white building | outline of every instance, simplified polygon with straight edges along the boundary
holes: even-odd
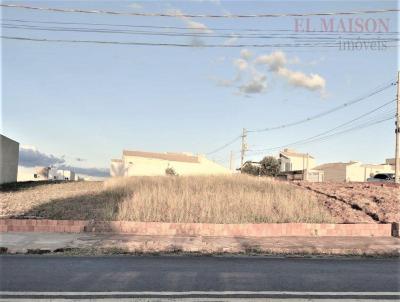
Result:
[[[351,162],[343,163],[344,162],[322,164],[322,165],[316,167],[316,169],[324,171],[324,181],[345,182],[363,182],[376,174],[381,173],[394,173],[393,165],[387,164],[363,164],[357,161],[349,161]]]
[[[18,166],[18,182],[27,181],[35,181],[58,180],[67,180],[74,181],[78,179],[74,172],[69,170],[58,169],[54,167],[50,168],[51,167],[38,167],[40,166],[32,167],[28,167]]]
[[[297,150],[289,149],[285,149],[279,153],[279,157],[281,166],[281,171],[291,171],[308,170],[312,169],[316,166],[314,157],[310,155],[307,153],[302,153],[295,151]]]
[[[316,162],[314,157],[307,153],[300,153],[295,150],[291,149],[285,149],[279,153],[280,166],[280,170],[282,175],[286,175],[286,180],[305,180],[309,181],[320,182],[324,180],[324,175],[323,171],[315,169]]]
[[[7,183],[16,182],[17,180],[18,165],[19,153],[19,143],[3,135],[0,135],[0,184]]]
[[[61,169],[53,168],[52,167],[49,171],[48,178],[50,180],[66,180],[73,181],[77,180],[73,171]]]
[[[203,175],[226,174],[231,174],[232,171],[202,156],[185,153],[161,153],[137,151],[130,151],[124,150],[123,152],[122,159],[115,159],[111,160],[110,173],[111,177],[118,176],[149,176],[166,175],[166,169],[171,168],[179,175]]]
[[[27,181],[41,181],[48,180],[48,173],[50,168],[46,167],[34,166],[36,167],[30,167],[18,166],[18,175],[17,180],[18,182]]]

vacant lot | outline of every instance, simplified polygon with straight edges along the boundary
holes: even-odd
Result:
[[[181,222],[238,223],[287,222],[330,222],[334,221],[328,210],[317,199],[316,194],[290,184],[252,177],[240,176],[192,177],[138,177],[122,179],[111,179],[105,182],[78,182],[54,184],[43,184],[11,191],[0,192],[1,216],[40,217],[54,219],[82,219]]]
[[[307,188],[312,191],[317,192],[318,200],[336,217],[341,217],[344,222],[396,222],[400,221],[400,189],[397,187],[385,185],[365,183],[305,183],[298,183],[303,187]]]

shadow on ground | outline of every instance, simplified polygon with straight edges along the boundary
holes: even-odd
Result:
[[[45,180],[43,181],[31,181],[17,182],[1,184],[0,187],[0,192],[14,192],[27,189],[34,188],[39,186],[57,184],[68,182],[69,181],[65,181],[61,180],[60,181],[54,180]]]
[[[24,214],[16,217],[18,218],[34,217],[50,219],[71,220],[115,220],[118,214],[118,206],[124,197],[124,194],[116,192],[102,191],[98,193],[89,192],[90,193],[55,199],[43,204],[34,207]]]

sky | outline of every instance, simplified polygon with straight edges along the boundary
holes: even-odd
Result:
[[[170,13],[176,17],[149,17],[97,14],[67,13],[9,8],[2,8],[3,36],[55,39],[187,44],[192,47],[180,47],[40,42],[2,39],[2,74],[1,133],[21,143],[20,163],[26,166],[51,162],[55,164],[85,169],[94,175],[104,173],[112,158],[120,158],[123,149],[159,152],[190,152],[194,154],[206,154],[222,146],[241,134],[242,129],[263,129],[302,120],[366,95],[396,80],[398,67],[397,47],[373,48],[367,43],[361,49],[341,50],[336,44],[329,48],[315,46],[303,47],[201,47],[208,44],[234,45],[243,44],[283,44],[282,35],[293,35],[296,25],[305,26],[307,18],[283,17],[269,18],[187,18],[181,14],[218,14],[302,13],[397,8],[397,1],[275,1],[194,1],[162,2],[106,1],[3,1],[3,4],[23,4],[32,6],[149,13]],[[394,157],[394,119],[385,122],[293,148],[313,155],[318,163],[358,160],[369,163],[382,163],[385,159]],[[396,98],[396,86],[387,89],[353,105],[314,120],[294,126],[267,132],[249,133],[247,140],[249,150],[268,150],[247,152],[245,160],[258,160],[267,155],[277,155],[280,147],[334,128]],[[78,32],[35,30],[12,26],[24,24],[51,27],[75,27],[143,31],[182,32],[178,29],[131,28],[119,25],[187,27],[183,32],[220,36],[206,37],[139,35],[119,33]],[[207,157],[228,166],[231,151],[235,152],[236,165],[239,163],[240,139]],[[389,32],[398,32],[397,13],[377,13],[361,16],[364,22],[369,18],[387,21]],[[31,23],[35,21],[104,24],[108,25],[84,25]],[[313,28],[321,29],[321,17],[308,17]],[[396,107],[394,102],[383,108],[388,115]],[[334,16],[335,27],[343,18],[347,22],[350,17]],[[356,42],[360,35],[354,32],[346,38]],[[268,34],[257,32],[243,32],[244,28],[263,30]],[[369,42],[380,39],[379,34],[371,33]],[[241,34],[254,34],[260,37],[237,38]],[[383,116],[379,111],[367,118]]]

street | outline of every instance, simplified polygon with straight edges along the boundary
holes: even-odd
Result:
[[[52,298],[151,297],[227,297],[320,298],[354,298],[399,299],[399,259],[347,258],[315,258],[225,257],[165,256],[97,256],[81,257],[77,256],[11,255],[4,255],[0,257],[1,271],[1,298]]]

